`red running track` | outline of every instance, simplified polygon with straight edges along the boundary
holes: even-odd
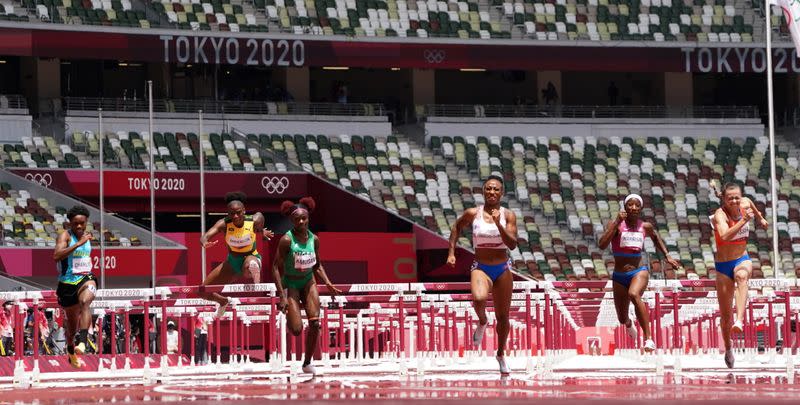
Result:
[[[115,384],[109,381],[86,382],[79,386],[75,383],[62,382],[57,384],[72,386],[25,389],[0,388],[0,404],[31,403],[64,405],[82,403],[164,403],[191,402],[201,404],[263,404],[267,400],[285,400],[296,404],[362,402],[388,405],[418,403],[432,404],[491,405],[537,400],[567,404],[611,403],[664,404],[722,401],[726,404],[758,404],[797,403],[800,398],[800,386],[788,381],[786,374],[763,371],[724,373],[685,373],[678,378],[670,374],[660,377],[629,374],[616,376],[610,371],[604,376],[575,374],[544,380],[518,373],[505,378],[489,372],[460,372],[431,374],[420,377],[401,377],[396,374],[341,374],[313,378],[301,376],[295,381],[288,381],[286,377],[253,374],[230,379],[212,379],[208,376],[192,377],[150,386]]]

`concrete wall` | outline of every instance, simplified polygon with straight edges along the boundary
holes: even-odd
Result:
[[[391,134],[391,126],[386,117],[351,117],[333,116],[327,117],[315,116],[313,121],[311,116],[282,116],[279,120],[273,117],[246,115],[226,115],[225,120],[211,115],[204,119],[204,132],[223,132],[223,129],[235,128],[245,133],[312,134],[337,135],[341,134],[360,135],[387,136]],[[154,115],[154,132],[198,132],[198,122],[196,114],[163,113]],[[148,131],[148,119],[137,113],[105,113],[104,120],[104,131]],[[67,116],[65,120],[71,132],[88,130],[98,132],[98,117],[88,115],[82,116]]]
[[[445,136],[504,136],[513,137],[517,136],[574,137],[609,137],[613,136],[626,137],[707,137],[717,138],[722,137],[757,137],[765,134],[762,123],[751,120],[738,123],[721,123],[711,120],[665,119],[655,123],[650,119],[627,119],[622,122],[618,119],[572,120],[564,119],[545,120],[529,119],[492,119],[458,118],[458,122],[447,122],[443,120],[455,120],[452,118],[431,118],[425,124],[426,133],[430,135]]]
[[[32,118],[30,115],[18,114],[0,115],[0,141],[20,142],[23,137],[32,137]]]

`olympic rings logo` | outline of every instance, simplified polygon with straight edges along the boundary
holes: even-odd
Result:
[[[439,49],[425,49],[423,52],[423,56],[426,62],[432,64],[439,64],[443,62],[446,58],[446,51]]]
[[[52,176],[48,173],[40,174],[42,173],[25,173],[25,179],[31,181],[38,183],[45,187],[49,187],[52,183]]]
[[[262,186],[268,194],[283,194],[288,188],[290,183],[288,178],[284,176],[280,177],[276,177],[264,176],[261,180],[261,184]]]

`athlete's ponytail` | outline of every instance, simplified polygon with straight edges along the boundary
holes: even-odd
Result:
[[[720,191],[717,186],[717,181],[713,179],[709,182],[710,188],[711,186],[712,191],[717,198],[721,200],[723,196],[723,195]]]

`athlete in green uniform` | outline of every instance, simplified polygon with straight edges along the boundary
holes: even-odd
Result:
[[[305,354],[302,368],[303,372],[315,374],[315,369],[310,363],[317,345],[320,327],[319,316],[320,303],[314,274],[325,284],[333,295],[341,293],[329,280],[319,260],[318,255],[320,245],[319,238],[308,230],[309,214],[314,211],[315,203],[311,197],[304,197],[296,204],[291,201],[284,201],[281,207],[282,214],[291,218],[294,227],[280,239],[273,267],[273,275],[280,298],[278,309],[287,313],[287,323],[292,335],[299,336],[303,328],[300,310],[300,303],[304,305],[309,324],[306,340]]]

